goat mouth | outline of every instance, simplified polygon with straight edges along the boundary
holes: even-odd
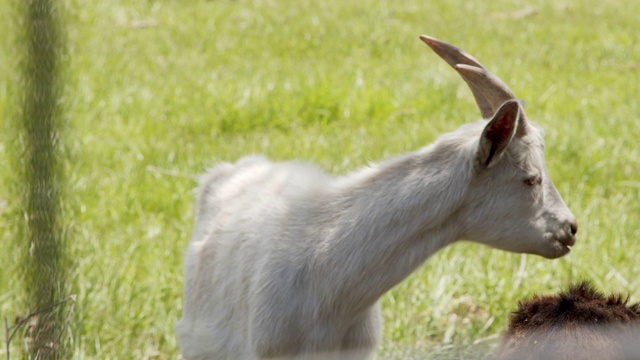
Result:
[[[567,253],[571,251],[571,246],[560,241],[558,241],[560,244],[563,250],[565,250]]]
[[[562,238],[556,239],[557,244],[560,246],[562,254],[561,256],[568,254],[571,250],[571,248],[575,243],[575,238],[573,237],[569,237],[567,238]]]
[[[576,240],[574,236],[565,236],[567,237],[558,238],[557,240],[562,244],[567,247],[571,247],[571,246],[575,245]]]

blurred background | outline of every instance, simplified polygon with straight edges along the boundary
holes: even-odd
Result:
[[[534,256],[505,253],[468,243],[455,244],[441,252],[383,298],[384,336],[377,356],[381,359],[431,359],[488,358],[498,343],[518,300],[536,293],[556,292],[571,282],[589,278],[600,290],[628,293],[638,302],[640,238],[640,110],[637,104],[640,92],[640,2],[633,0],[607,1],[406,1],[160,0],[156,1],[0,0],[0,197],[0,314],[17,334],[0,353],[17,358],[116,359],[173,359],[179,356],[172,324],[180,317],[182,300],[182,258],[193,226],[193,190],[198,175],[213,164],[260,152],[276,160],[299,159],[315,163],[335,175],[427,145],[440,135],[480,117],[470,92],[456,73],[417,38],[428,34],[464,48],[500,77],[527,103],[527,115],[546,130],[546,154],[550,175],[579,222],[578,242],[567,257],[551,261]]]

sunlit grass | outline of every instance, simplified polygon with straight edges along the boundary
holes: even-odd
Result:
[[[443,250],[383,299],[385,326],[380,358],[468,357],[475,350],[486,353],[497,343],[510,312],[521,297],[537,292],[552,292],[572,281],[588,278],[604,291],[631,291],[638,301],[640,239],[640,107],[640,27],[637,22],[640,5],[635,1],[496,1],[492,2],[288,1],[67,1],[63,2],[68,50],[64,60],[66,81],[63,103],[66,124],[62,139],[66,185],[63,217],[71,239],[73,291],[79,296],[72,331],[76,358],[114,359],[177,358],[177,346],[172,326],[181,313],[182,257],[192,226],[194,177],[216,161],[232,161],[250,153],[263,153],[275,159],[297,158],[316,163],[335,175],[421,146],[479,116],[471,95],[460,78],[417,39],[422,32],[449,41],[472,53],[527,100],[527,115],[546,129],[547,157],[551,177],[580,222],[578,243],[568,257],[554,261],[496,251],[464,242]],[[2,26],[0,109],[2,131],[0,135],[0,311],[10,317],[22,311],[15,241],[17,210],[16,182],[9,159],[17,88],[12,26]],[[3,23],[15,25],[9,0],[1,1]]]

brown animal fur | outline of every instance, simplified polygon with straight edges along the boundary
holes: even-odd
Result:
[[[498,352],[498,360],[515,359],[524,360],[531,359],[640,359],[640,304],[628,304],[630,298],[617,294],[606,296],[596,290],[589,282],[584,281],[570,287],[568,291],[555,296],[534,296],[530,299],[519,303],[519,308],[511,315],[509,327]]]

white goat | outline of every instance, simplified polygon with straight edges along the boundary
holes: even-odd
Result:
[[[509,88],[472,57],[453,46],[423,35],[422,40],[458,71],[471,89],[485,121],[468,124],[440,138],[430,146],[340,178],[330,177],[315,166],[295,162],[273,163],[262,157],[247,157],[234,164],[222,163],[203,176],[198,193],[197,216],[194,233],[187,250],[185,265],[184,315],[175,326],[182,351],[186,359],[316,359],[369,358],[379,341],[381,329],[379,300],[382,295],[408,276],[436,251],[460,239],[470,240],[508,251],[537,254],[549,258],[564,256],[575,242],[576,220],[561,198],[549,177],[544,162],[542,131],[526,119],[524,111]]]

